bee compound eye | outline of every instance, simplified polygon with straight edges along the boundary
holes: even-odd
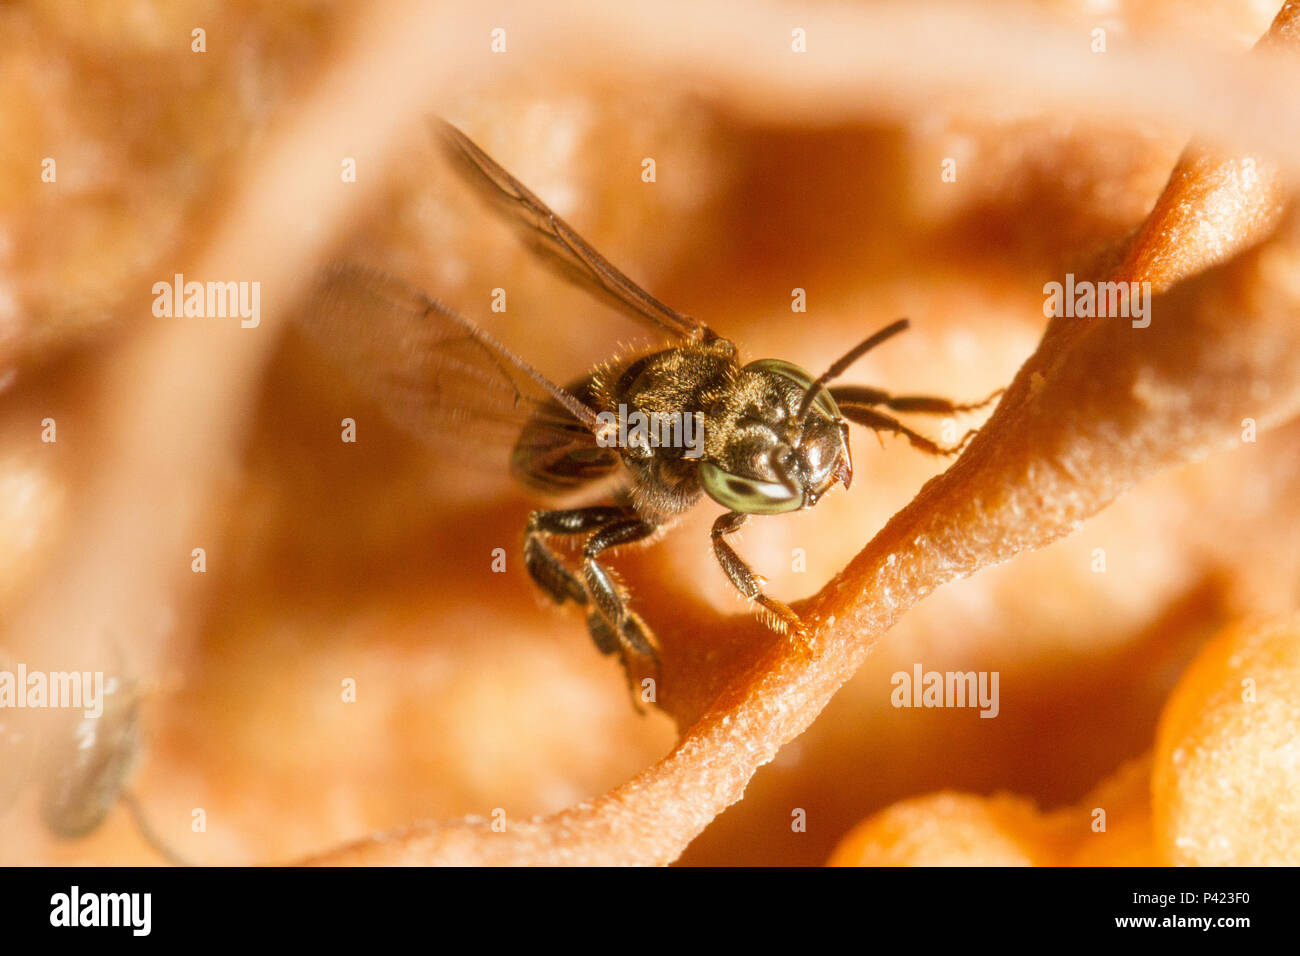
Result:
[[[803,505],[803,495],[795,489],[778,482],[771,482],[730,474],[711,462],[703,462],[700,467],[701,482],[706,494],[723,506],[737,512],[749,514],[778,514],[800,509]]]

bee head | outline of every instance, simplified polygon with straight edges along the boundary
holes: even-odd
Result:
[[[743,367],[734,386],[711,414],[710,428],[706,431],[706,455],[699,468],[703,487],[708,496],[736,512],[755,514],[775,514],[813,506],[837,480],[849,487],[852,476],[848,426],[826,384],[837,377],[866,352],[909,327],[908,319],[900,319],[857,344],[815,380],[801,368],[780,360],[762,360]]]
[[[703,488],[711,498],[734,511],[750,514],[776,514],[813,506],[838,480],[848,487],[853,476],[847,425],[830,393],[801,368],[780,360],[760,360],[742,368],[730,393],[711,414],[706,432],[706,454],[699,469]]]

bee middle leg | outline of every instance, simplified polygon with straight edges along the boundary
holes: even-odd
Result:
[[[658,666],[658,651],[649,629],[638,615],[627,607],[627,596],[625,591],[596,559],[605,550],[642,540],[654,534],[658,526],[637,517],[633,509],[625,508],[623,517],[609,522],[592,533],[583,546],[583,572],[586,589],[604,623],[609,627],[597,635],[597,629],[589,618],[589,626],[598,647],[602,647],[602,640],[607,641],[610,633],[616,636],[621,646],[650,659]]]
[[[986,406],[1003,393],[1004,389],[999,388],[980,402],[970,403],[957,403],[949,399],[935,396],[919,395],[896,396],[885,390],[867,386],[850,386],[835,386],[830,390],[837,403],[870,406],[883,406],[894,411],[924,414],[953,414],[978,410]]]
[[[768,596],[763,592],[764,580],[751,569],[748,565],[724,539],[726,535],[735,532],[745,523],[749,515],[737,512],[730,512],[719,517],[712,527],[711,536],[716,558],[731,582],[741,594],[760,608],[759,616],[767,626],[781,634],[794,637],[804,651],[808,652],[808,635],[806,627],[796,613],[784,603]]]
[[[529,517],[524,544],[525,565],[535,583],[558,604],[570,600],[590,609],[587,616],[588,629],[597,648],[605,655],[628,649],[651,659],[658,667],[658,651],[650,631],[639,616],[626,607],[626,594],[609,573],[596,559],[602,551],[646,538],[657,530],[657,526],[639,519],[631,507],[598,506],[586,508],[532,512]],[[545,543],[546,536],[589,534],[583,549],[583,568],[581,576],[572,572]]]
[[[580,605],[588,604],[587,592],[580,578],[567,568],[564,564],[545,543],[545,538],[551,536],[584,534],[625,517],[627,509],[607,506],[559,510],[534,510],[529,516],[525,532],[524,551],[525,566],[535,583],[558,605],[569,599]]]

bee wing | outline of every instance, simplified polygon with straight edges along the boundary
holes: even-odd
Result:
[[[706,325],[667,306],[638,285],[595,250],[565,221],[457,128],[438,120],[447,154],[469,182],[498,206],[504,207],[507,216],[527,229],[526,235],[535,251],[549,255],[572,279],[636,319],[650,322],[680,338],[692,341],[706,341],[716,336]]]
[[[393,423],[439,450],[467,445],[510,447],[527,421],[540,428],[550,425],[566,444],[594,444],[595,411],[558,386],[471,321],[396,278],[357,265],[340,263],[328,266],[297,317],[301,327],[352,383],[378,404]]]

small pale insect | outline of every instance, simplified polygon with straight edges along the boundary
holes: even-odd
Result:
[[[620,655],[631,681],[633,657],[659,668],[658,642],[606,562],[609,551],[651,538],[706,497],[727,509],[712,525],[712,548],[725,575],[769,627],[802,643],[809,634],[792,608],[764,591],[764,583],[726,540],[753,515],[775,515],[813,507],[836,483],[851,484],[850,423],[903,436],[916,448],[931,455],[955,455],[974,432],[952,446],[941,445],[900,422],[891,412],[953,415],[984,407],[999,394],[969,405],[929,395],[895,395],[873,386],[831,385],[854,361],[909,326],[899,319],[863,340],[816,376],[782,359],[743,360],[735,343],[652,296],[610,263],[537,197],[460,131],[443,123],[439,131],[449,157],[470,182],[520,228],[530,245],[586,288],[672,340],[664,346],[609,360],[562,388],[474,322],[396,279],[354,265],[338,264],[329,267],[299,321],[397,423],[432,444],[451,426],[502,422],[515,430],[511,470],[517,479],[541,493],[559,494],[616,476],[618,486],[607,503],[587,507],[534,510],[522,537],[525,567],[541,592],[557,603],[581,607],[591,638],[602,653]],[[558,537],[581,537],[580,559],[569,564],[551,546]]]
[[[22,756],[23,769],[7,780],[14,791],[7,796],[0,794],[0,807],[13,800],[27,783],[37,750],[41,753],[40,764],[44,769],[37,781],[40,789],[39,811],[42,821],[51,833],[68,840],[84,837],[98,829],[112,809],[120,804],[130,815],[142,839],[165,860],[181,865],[188,865],[154,831],[128,785],[141,747],[140,694],[135,683],[112,675],[105,681],[101,712],[96,716],[80,716],[68,733],[40,738],[36,735],[20,739],[4,734],[4,725],[0,725],[0,749],[8,757]]]
[[[133,686],[115,677],[106,683],[102,714],[96,717],[86,716],[77,722],[71,735],[54,743],[49,762],[50,769],[42,786],[41,812],[43,820],[52,832],[65,837],[80,837],[96,829],[122,795],[137,755],[140,741],[138,698]]]

